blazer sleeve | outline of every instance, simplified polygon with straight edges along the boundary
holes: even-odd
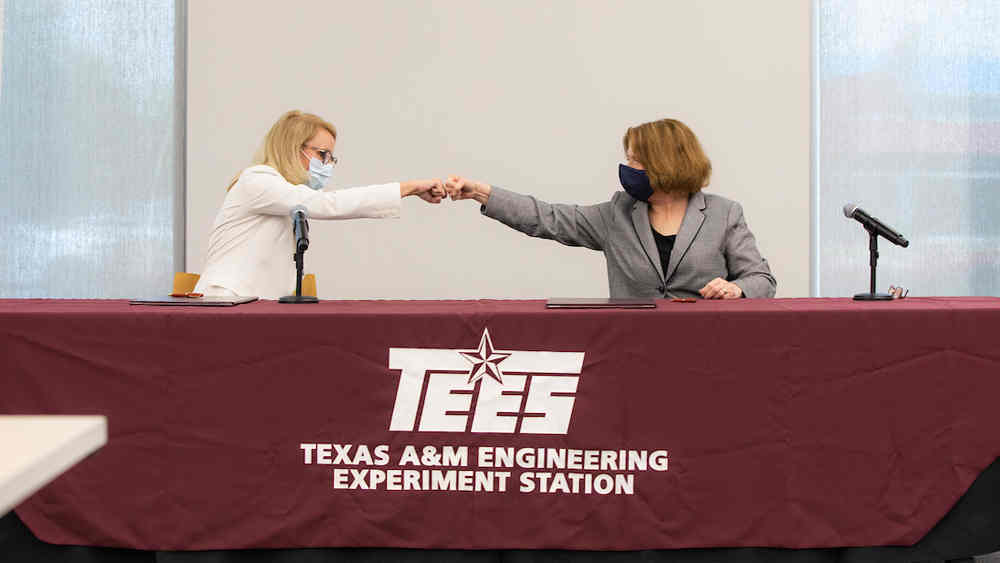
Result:
[[[527,235],[556,241],[569,246],[580,246],[595,250],[604,250],[608,234],[612,202],[590,205],[550,204],[528,195],[519,194],[505,189],[492,186],[489,198],[481,210],[483,214]]]
[[[755,238],[747,226],[741,205],[734,201],[729,210],[727,232],[724,249],[730,281],[740,287],[744,295],[749,298],[773,298],[776,290],[776,281],[771,272],[767,261],[760,255]]]
[[[338,219],[399,217],[401,202],[399,183],[384,184],[331,191],[316,191],[304,186],[291,184],[274,171],[249,169],[243,173],[231,190],[238,190],[238,203],[244,206],[249,214],[288,215],[292,208],[301,205],[305,207],[311,219]]]

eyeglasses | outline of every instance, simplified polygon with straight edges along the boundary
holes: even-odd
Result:
[[[895,299],[901,299],[906,298],[910,290],[905,288],[892,285],[890,285],[888,293]]]
[[[315,152],[323,164],[331,164],[336,165],[339,161],[338,157],[334,156],[331,152],[321,148],[315,147],[308,145],[303,145],[304,147],[309,149]]]

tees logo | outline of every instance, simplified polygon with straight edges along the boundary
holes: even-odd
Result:
[[[524,433],[529,434],[567,434],[584,357],[584,352],[566,352],[499,350],[494,348],[489,332],[485,328],[477,350],[410,348],[389,348],[389,369],[401,371],[389,431]]]

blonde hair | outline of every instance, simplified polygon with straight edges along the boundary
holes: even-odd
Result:
[[[316,115],[296,110],[291,110],[282,115],[272,127],[264,138],[263,145],[254,159],[254,164],[272,166],[291,184],[305,184],[308,180],[308,170],[302,165],[299,155],[304,145],[322,129],[326,129],[336,140],[337,132],[333,125]],[[228,186],[227,191],[237,182],[240,175],[236,175]]]
[[[628,128],[623,138],[623,143],[626,153],[630,149],[635,159],[645,167],[651,186],[664,192],[694,193],[708,185],[712,169],[710,161],[704,153],[698,139],[690,129],[680,121],[672,119],[664,119]]]

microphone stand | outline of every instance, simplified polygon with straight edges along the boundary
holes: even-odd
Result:
[[[302,296],[303,263],[304,250],[299,250],[292,256],[296,264],[296,290],[294,295],[284,296],[279,299],[279,303],[290,303],[294,304],[309,303],[318,303],[318,298],[314,296]]]
[[[876,293],[876,272],[877,262],[879,255],[877,245],[878,235],[875,229],[865,226],[870,236],[870,243],[869,247],[870,253],[870,292],[855,294],[852,299],[862,301],[874,301],[891,300],[893,296],[883,293]]]
[[[294,295],[279,297],[279,303],[301,304],[306,303],[318,303],[318,298],[314,296],[302,296],[302,284],[304,265],[304,253],[308,246],[308,240],[296,241],[296,251],[293,256],[296,267],[296,289]],[[308,233],[308,227],[306,223],[305,232]],[[306,221],[303,217],[302,221]]]

